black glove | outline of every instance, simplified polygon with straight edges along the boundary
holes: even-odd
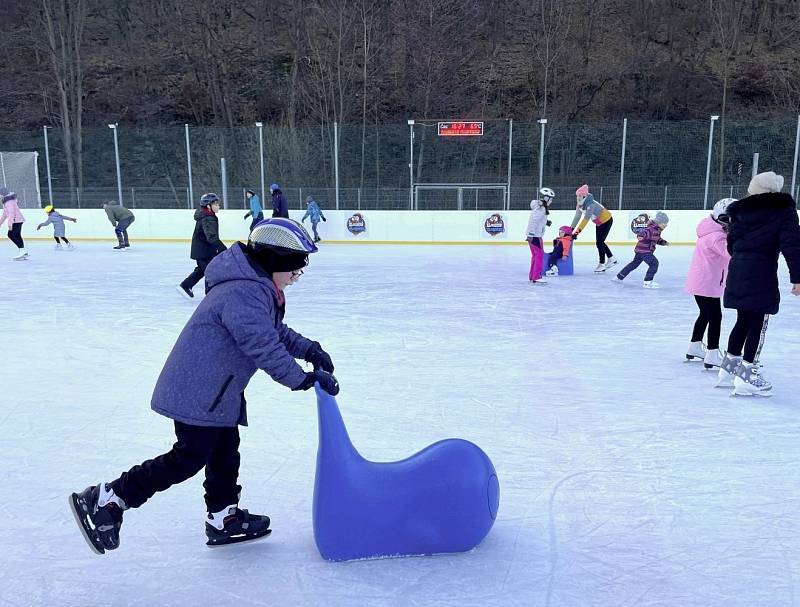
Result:
[[[328,220],[324,217],[322,217],[323,222],[325,222]]]
[[[579,234],[579,232],[573,232],[572,237],[572,239],[573,241],[577,239]]]
[[[329,373],[334,372],[334,367],[330,355],[322,349],[321,345],[317,342],[312,342],[304,358],[304,360],[312,364],[315,370],[321,369]]]
[[[552,225],[552,221],[551,220],[547,220],[546,222],[546,226],[549,227]]]
[[[318,382],[323,390],[330,395],[335,396],[339,393],[339,384],[335,377],[330,373],[320,370],[315,370],[315,371],[307,373],[303,382],[293,390],[296,391],[302,390],[304,391],[310,389],[314,384]]]

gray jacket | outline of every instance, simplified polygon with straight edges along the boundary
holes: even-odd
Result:
[[[54,236],[59,237],[65,237],[65,225],[64,220],[75,221],[74,218],[62,215],[56,211],[52,211],[48,215],[48,219],[37,227],[43,227],[47,225],[53,224],[54,228]]]
[[[276,381],[292,389],[301,385],[305,379],[305,372],[295,360],[304,358],[312,342],[283,324],[284,308],[278,304],[277,288],[269,277],[248,259],[242,244],[238,243],[214,258],[206,270],[208,292],[180,334],[158,378],[151,401],[152,410],[183,423],[202,426],[224,426],[247,425],[244,390],[258,369],[262,369]]]
[[[116,226],[118,222],[124,219],[134,218],[134,214],[128,209],[123,206],[116,204],[105,204],[103,207],[109,220],[113,226]]]

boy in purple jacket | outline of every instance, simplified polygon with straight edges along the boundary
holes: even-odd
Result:
[[[667,215],[662,212],[657,212],[654,219],[650,221],[644,229],[637,234],[638,241],[634,249],[635,253],[634,259],[628,264],[611,280],[620,283],[624,280],[626,276],[644,262],[649,266],[642,284],[644,288],[658,289],[659,285],[653,280],[660,264],[654,254],[656,246],[668,246],[668,242],[661,238],[661,233],[667,226],[669,220]]]
[[[238,425],[247,425],[244,389],[259,368],[292,390],[307,390],[316,383],[333,396],[339,391],[331,358],[320,346],[284,325],[285,300],[282,291],[300,277],[311,253],[318,251],[304,227],[287,218],[272,218],[255,225],[245,246],[239,243],[215,257],[206,269],[207,294],[184,327],[158,378],[151,401],[151,409],[173,420],[177,441],[169,452],[135,466],[111,482],[102,482],[70,497],[70,505],[88,545],[98,554],[118,548],[123,511],[138,507],[156,493],[188,479],[205,467],[206,532],[209,546],[238,542],[269,535],[270,518],[237,507],[241,488],[237,483],[240,462]],[[306,373],[294,359],[302,359],[312,364],[314,370]]]

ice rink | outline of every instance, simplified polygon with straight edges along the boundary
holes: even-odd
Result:
[[[800,398],[796,395],[800,354],[800,299],[789,295],[788,274],[781,265],[783,308],[771,321],[762,360],[775,394],[772,398],[731,398],[699,364],[682,362],[697,308],[682,289],[692,247],[659,248],[661,290],[642,290],[643,265],[620,286],[590,272],[597,262],[594,247],[577,247],[577,276],[552,279],[546,287],[528,285],[528,246],[408,246],[323,244],[299,283],[287,291],[287,325],[320,342],[331,353],[342,389],[338,401],[354,444],[370,460],[398,460],[444,437],[461,437],[479,444],[494,462],[500,481],[500,508],[495,526],[481,545],[466,554],[343,563],[322,561],[314,545],[311,513],[317,439],[314,392],[294,393],[258,373],[247,390],[250,427],[242,429],[241,506],[272,517],[273,535],[265,541],[210,550],[205,545],[202,474],[125,513],[120,550],[98,557],[88,549],[68,509],[67,496],[169,449],[174,437],[170,421],[149,410],[150,392],[173,343],[196,305],[180,297],[173,287],[191,270],[187,244],[139,244],[132,232],[133,248],[119,254],[110,243],[78,243],[75,252],[55,252],[49,242],[29,242],[30,261],[12,263],[13,246],[2,239],[3,386],[0,413],[4,527],[0,537],[0,605],[117,606],[457,606],[788,606],[800,604]],[[623,264],[633,256],[630,245],[611,247]],[[734,317],[725,311],[723,348]]]

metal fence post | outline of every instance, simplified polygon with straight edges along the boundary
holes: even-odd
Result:
[[[132,208],[135,208],[135,194],[134,189],[135,188],[131,187],[131,192]]]
[[[795,195],[795,183],[797,170],[798,158],[798,152],[800,145],[800,115],[798,115],[798,120],[797,124],[795,146],[794,153],[793,168],[791,186],[790,194],[793,196]]]
[[[511,191],[512,169],[512,153],[513,131],[513,119],[509,119],[509,133],[508,156],[507,185],[507,197],[506,210],[510,210],[511,206]]]
[[[51,176],[51,172],[49,152],[49,145],[47,131],[49,127],[45,125],[43,128],[45,148],[46,164],[47,171],[48,189],[49,203],[53,205],[52,181]]]
[[[79,188],[76,188],[76,193],[77,207],[80,208],[81,208],[80,199],[80,192]]]
[[[665,185],[664,190],[664,200],[663,209],[666,210],[667,206],[667,201],[668,185]]]
[[[545,135],[545,125],[548,123],[546,118],[538,119],[538,123],[542,126],[540,126],[540,142],[539,165],[539,174],[538,187],[540,190],[543,186],[543,163],[544,157]],[[538,196],[538,190],[537,192],[537,198]]]
[[[753,156],[752,172],[751,177],[755,177],[758,173],[759,157],[759,153],[755,152]]]
[[[189,133],[189,125],[185,123],[185,135],[187,159],[188,179],[188,195],[189,203],[188,208],[191,209],[194,196],[193,193],[192,165],[191,160],[191,153]]]
[[[228,210],[227,183],[226,166],[224,157],[220,159],[221,169],[222,186],[223,208]]]
[[[719,119],[719,115],[710,115],[709,138],[708,143],[707,164],[705,185],[704,194],[704,203],[703,208],[708,209],[708,195],[711,161],[711,157],[713,141],[714,122]]]
[[[600,196],[599,200],[600,204],[603,204],[603,193],[604,189],[602,185],[600,188]]]
[[[619,194],[618,207],[621,211],[623,207],[623,197],[624,175],[626,144],[627,128],[627,117],[623,121],[623,132],[622,143],[621,160],[620,177]]]
[[[115,155],[117,178],[118,195],[119,199],[119,205],[123,206],[123,198],[121,178],[120,162],[117,130],[118,124],[114,123],[115,124],[108,124],[108,126],[113,132]]]
[[[339,210],[339,161],[338,157],[339,153],[338,132],[338,123],[334,121],[334,147],[335,191],[335,206],[336,210]]]

